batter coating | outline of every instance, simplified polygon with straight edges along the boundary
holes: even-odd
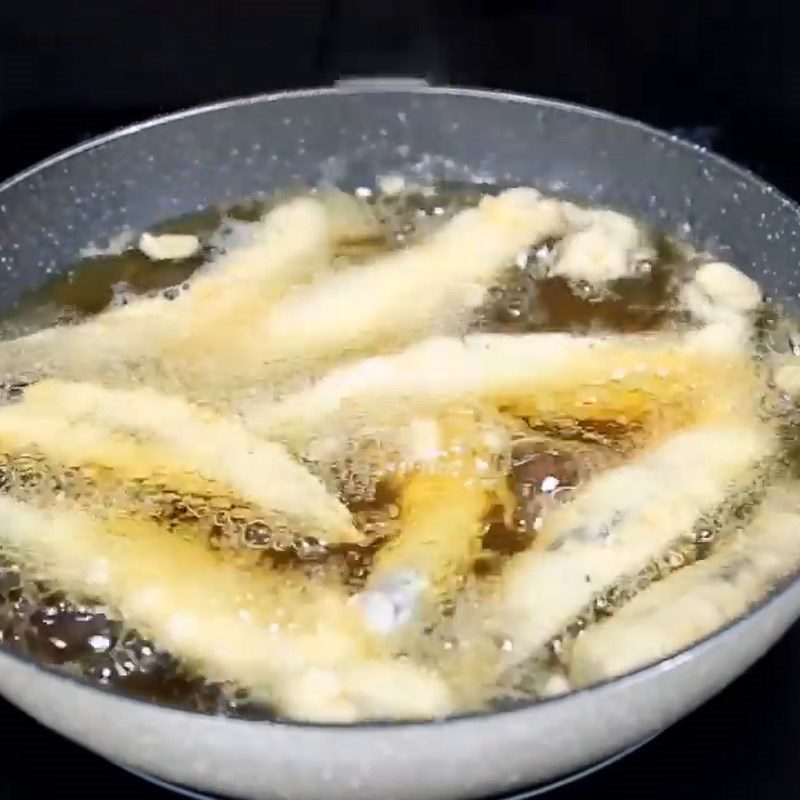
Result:
[[[797,494],[797,484],[769,489],[757,516],[742,534],[728,539],[709,557],[655,583],[617,611],[614,616],[587,630],[578,637],[571,655],[570,682],[579,687],[624,674],[682,650],[743,614],[783,578],[795,571],[800,565],[800,505]]]

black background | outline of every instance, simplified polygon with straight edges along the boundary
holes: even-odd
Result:
[[[800,10],[792,2],[614,2],[419,0],[115,0],[47,3],[36,0],[6,0],[0,7],[0,179],[53,152],[118,126],[196,103],[277,89],[325,84],[342,75],[414,75],[445,83],[508,89],[580,102],[635,117],[664,128],[683,131],[757,171],[791,195],[800,198],[800,174],[796,162],[800,116]],[[620,798],[799,798],[796,766],[800,752],[800,629],[796,629],[761,662],[717,698],[635,754],[580,783],[554,792],[555,800],[616,796]],[[0,798],[158,798],[167,796],[41,728],[4,703],[0,707]]]

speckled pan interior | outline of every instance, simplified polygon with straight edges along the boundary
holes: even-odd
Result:
[[[796,299],[798,292],[797,251],[800,222],[797,206],[755,176],[701,149],[641,125],[590,110],[534,98],[471,90],[364,86],[277,94],[223,103],[148,122],[99,139],[46,161],[0,186],[0,308],[9,306],[25,291],[74,262],[81,247],[102,246],[120,232],[141,230],[162,219],[295,184],[334,183],[345,188],[374,185],[376,175],[399,174],[418,178],[524,184],[627,211],[731,260],[757,278],[770,294]],[[0,692],[46,724],[110,758],[180,784],[241,798],[449,798],[482,796],[542,782],[587,765],[652,735],[713,694],[762,654],[800,613],[800,585],[795,581],[755,613],[702,644],[636,675],[561,699],[500,714],[469,716],[441,723],[340,728],[247,722],[204,716],[137,702],[66,679],[0,650]]]

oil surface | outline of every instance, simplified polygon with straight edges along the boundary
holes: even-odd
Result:
[[[27,577],[19,565],[7,560],[0,565],[0,642],[17,652],[132,696],[193,710],[259,719],[273,715],[268,702],[230,684],[211,683],[192,674],[176,659],[128,627],[115,610],[89,598],[67,597],[53,585]],[[685,249],[662,237],[656,237],[655,257],[646,266],[646,275],[614,281],[600,293],[545,274],[553,249],[546,244],[509,269],[471,321],[471,330],[512,333],[547,331],[630,333],[661,329],[678,322],[676,293],[677,276],[692,266]],[[219,242],[236,230],[237,223],[255,220],[274,202],[254,201],[221,211],[213,210],[164,223],[157,232],[196,233],[203,244],[199,255],[182,261],[152,262],[133,246],[117,254],[98,255],[80,260],[70,272],[25,298],[3,325],[7,337],[61,321],[76,322],[135,295],[172,292],[215,253]],[[543,512],[569,498],[595,469],[619,457],[616,443],[629,431],[587,426],[555,441],[548,430],[533,430],[521,419],[510,450],[507,484],[515,503],[511,515],[495,504],[486,514],[480,554],[473,569],[481,577],[495,574],[508,556],[526,549],[535,536]],[[223,509],[203,531],[209,548],[226,548],[230,529],[241,529],[255,560],[268,561],[273,567],[299,569],[314,577],[328,572],[340,575],[351,594],[363,587],[378,548],[397,529],[397,498],[388,484],[360,484],[356,478],[339,477],[344,497],[368,543],[362,546],[341,546],[326,550],[307,540],[302,546],[278,544],[267,529],[246,521],[246,510]],[[408,244],[480,199],[475,189],[440,187],[404,195],[373,195],[370,200],[382,225],[382,237],[341,247],[336,259],[349,264]],[[65,476],[48,472],[33,460],[26,474],[23,454],[16,454],[12,470],[0,465],[0,483],[48,480],[67,492]],[[173,495],[160,501],[159,520],[208,516],[209,498],[189,498]],[[780,310],[762,321],[761,336],[781,340]],[[796,442],[795,427],[789,427],[786,442]],[[800,463],[795,443],[790,458]],[[347,486],[361,487],[348,493]]]

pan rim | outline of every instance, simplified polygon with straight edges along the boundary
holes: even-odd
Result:
[[[364,82],[351,85],[305,88],[243,96],[199,105],[157,116],[118,128],[57,152],[0,182],[0,194],[49,168],[94,149],[152,128],[205,114],[288,99],[361,94],[397,94],[458,96],[535,106],[568,112],[584,118],[594,118],[637,130],[694,156],[706,159],[758,187],[800,218],[800,205],[754,172],[705,147],[629,117],[580,104],[534,95],[476,87],[415,85]],[[91,682],[83,677],[65,673],[56,666],[41,663],[0,643],[0,659],[6,657],[60,680],[114,697],[120,701],[145,706],[157,711],[183,715],[191,719],[221,720],[232,725],[270,727],[301,730],[340,731],[404,730],[417,727],[438,729],[445,725],[470,722],[531,711],[540,707],[548,707],[616,687],[620,688],[646,680],[657,673],[668,671],[710,649],[723,639],[733,637],[739,627],[754,621],[800,583],[800,569],[784,579],[768,594],[746,612],[717,630],[664,658],[589,686],[552,697],[518,702],[505,708],[467,712],[430,720],[375,720],[353,723],[323,723],[278,719],[250,720],[185,709],[178,706],[128,695],[116,689]]]

